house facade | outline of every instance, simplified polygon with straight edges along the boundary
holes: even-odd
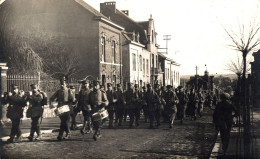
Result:
[[[260,105],[260,50],[257,50],[259,51],[253,53],[254,60],[251,64],[251,72],[253,79],[253,101],[254,107],[258,107],[259,109]]]
[[[79,57],[77,63],[79,63],[81,71],[73,75],[74,78],[81,79],[87,77],[100,80],[104,85],[109,82],[114,84],[122,82],[122,70],[122,46],[121,42],[122,38],[121,32],[124,28],[114,23],[106,17],[82,0],[22,0],[18,1],[14,0],[9,0],[2,3],[0,11],[10,10],[10,14],[8,14],[6,25],[6,32],[11,27],[17,36],[26,36],[25,33],[30,33],[31,38],[37,38],[41,41],[41,38],[50,37],[54,39],[60,39],[60,44],[69,48]],[[32,48],[37,47],[32,45]]]

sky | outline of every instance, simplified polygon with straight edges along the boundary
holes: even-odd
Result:
[[[129,10],[129,16],[136,21],[147,21],[152,13],[155,25],[155,30],[158,34],[157,41],[161,48],[166,48],[166,42],[163,38],[163,35],[171,35],[171,39],[168,43],[169,52],[168,56],[181,65],[180,72],[183,75],[192,75],[196,72],[195,67],[198,66],[198,74],[203,75],[206,68],[205,64],[210,75],[219,74],[226,74],[233,73],[226,70],[227,69],[226,64],[232,59],[236,59],[239,53],[227,45],[233,44],[223,29],[232,30],[236,33],[239,31],[239,25],[243,24],[246,26],[252,22],[256,21],[260,22],[260,0],[115,0],[117,9],[122,10]],[[102,0],[85,0],[86,2],[99,11],[100,3],[109,2]],[[162,49],[158,51],[165,52]]]

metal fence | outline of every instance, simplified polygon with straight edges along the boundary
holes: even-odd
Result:
[[[12,88],[13,83],[14,84],[19,86],[19,89],[26,91],[30,91],[30,85],[33,84],[39,84],[40,78],[39,76],[31,75],[18,75],[8,74],[7,77],[7,91],[10,92]]]

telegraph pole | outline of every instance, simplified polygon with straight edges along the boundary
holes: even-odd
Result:
[[[163,35],[164,39],[162,39],[166,41],[166,54],[168,54],[168,40],[171,40],[171,35]]]

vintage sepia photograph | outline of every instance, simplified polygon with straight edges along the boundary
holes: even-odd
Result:
[[[0,0],[0,159],[149,159],[260,159],[260,0]]]

